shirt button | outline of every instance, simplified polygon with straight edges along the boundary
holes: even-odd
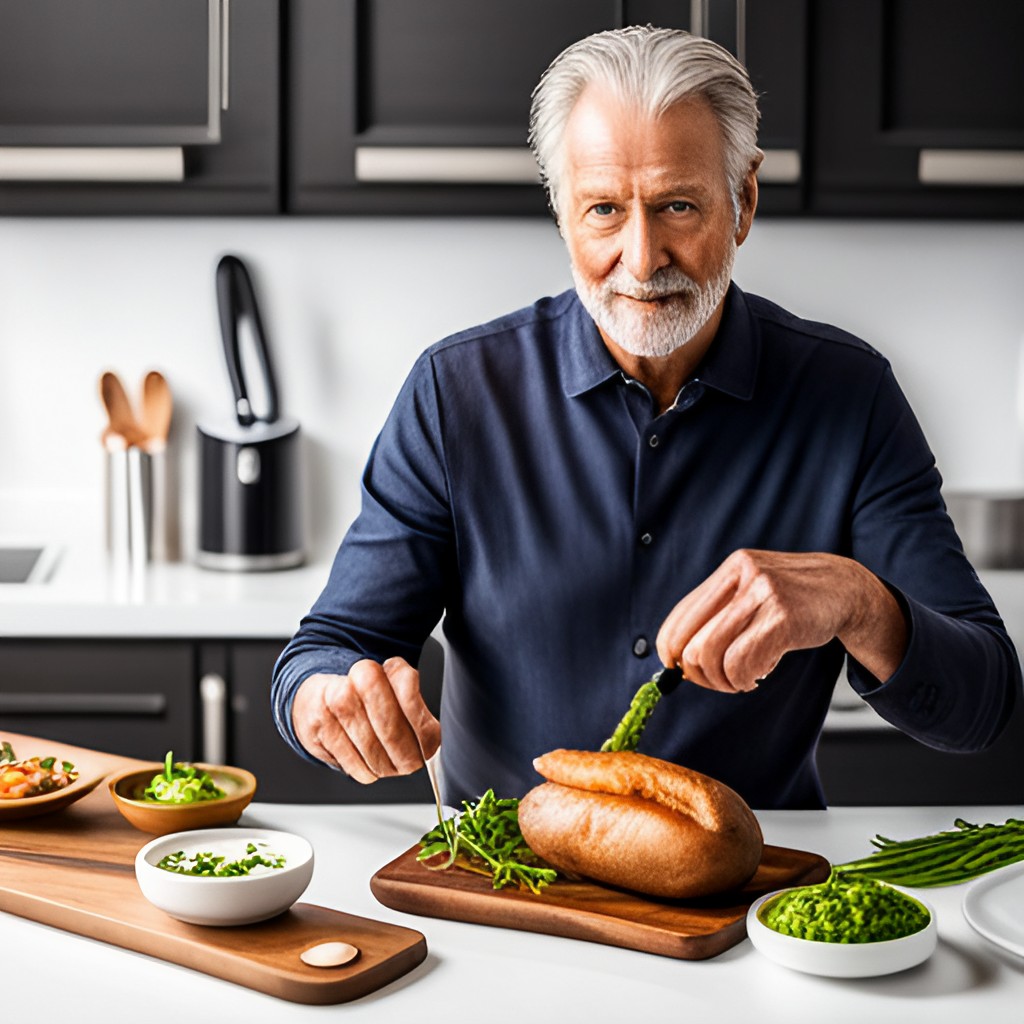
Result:
[[[659,443],[659,439],[657,434],[653,434],[648,438],[648,443],[651,448],[656,448]]]
[[[653,539],[651,533],[644,533],[640,538],[640,543],[645,546],[650,545]]]
[[[633,648],[633,653],[638,657],[642,657],[646,655],[648,651],[649,645],[648,641],[645,637],[641,636],[634,641]]]

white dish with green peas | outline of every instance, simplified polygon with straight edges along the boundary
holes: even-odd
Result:
[[[251,924],[277,915],[291,907],[307,888],[313,872],[314,857],[310,842],[295,834],[281,831],[241,827],[193,830],[162,836],[147,843],[136,855],[135,868],[140,890],[150,902],[174,918],[193,924],[219,926]]]
[[[841,978],[873,977],[903,971],[926,961],[937,947],[937,930],[934,910],[928,903],[896,886],[870,879],[834,875],[824,883],[766,894],[751,905],[747,917],[747,934],[756,950],[785,967],[811,974]]]

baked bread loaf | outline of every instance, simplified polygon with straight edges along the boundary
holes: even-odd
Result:
[[[526,843],[539,856],[558,869],[612,885],[663,898],[692,898],[723,892],[743,885],[752,877],[761,859],[763,839],[759,823],[745,801],[731,788],[707,776],[672,763],[635,752],[604,752],[556,750],[536,758],[534,766],[548,781],[528,792],[519,804],[519,824]]]

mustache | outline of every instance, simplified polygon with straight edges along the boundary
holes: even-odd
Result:
[[[622,264],[618,264],[605,278],[604,285],[607,290],[642,301],[648,301],[675,295],[692,295],[699,290],[697,284],[684,272],[676,267],[666,267],[659,269],[648,281],[639,281]]]

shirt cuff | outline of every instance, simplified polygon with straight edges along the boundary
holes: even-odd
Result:
[[[299,741],[292,722],[292,710],[295,696],[302,683],[312,675],[323,674],[346,675],[353,664],[362,659],[364,655],[342,649],[331,649],[288,655],[287,650],[281,657],[275,667],[271,691],[272,714],[279,732],[288,745],[305,761],[339,770],[311,754]]]

